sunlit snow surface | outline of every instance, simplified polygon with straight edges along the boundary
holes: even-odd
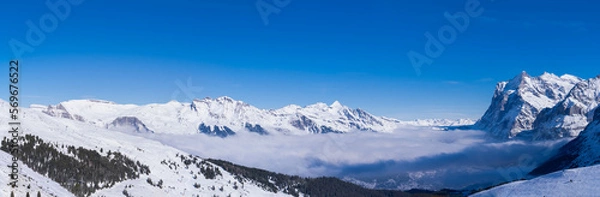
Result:
[[[530,180],[514,182],[494,188],[490,190],[475,194],[473,197],[497,197],[520,196],[524,197],[528,196],[535,197],[546,196],[583,197],[596,196],[600,195],[600,166],[593,166],[587,167],[566,170],[553,173]]]

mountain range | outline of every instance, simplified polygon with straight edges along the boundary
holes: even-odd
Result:
[[[296,105],[289,105],[279,109],[260,109],[244,102],[235,100],[229,97],[196,99],[190,103],[182,103],[174,101],[163,104],[136,105],[126,104],[117,104],[113,102],[97,100],[72,100],[49,106],[34,105],[30,107],[53,117],[70,119],[101,127],[123,131],[134,132],[150,132],[174,134],[190,134],[201,133],[214,136],[225,137],[241,132],[252,132],[263,135],[272,134],[282,134],[299,135],[325,133],[372,132],[392,132],[396,129],[405,126],[453,126],[473,124],[474,120],[464,119],[453,120],[439,119],[404,121],[383,117],[375,116],[361,109],[352,109],[336,101],[330,105],[323,103],[318,103],[304,107]]]
[[[289,105],[279,109],[260,109],[244,102],[227,97],[196,99],[189,103],[173,101],[167,103],[142,105],[122,104],[100,100],[71,100],[48,106],[36,105],[20,109],[22,116],[23,141],[20,165],[23,176],[19,177],[20,190],[16,190],[18,196],[30,191],[37,192],[44,196],[201,196],[336,196],[410,196],[410,193],[367,189],[333,178],[305,178],[280,174],[233,164],[228,162],[200,157],[133,133],[141,134],[206,135],[224,138],[244,132],[259,135],[309,135],[331,133],[350,133],[359,132],[392,133],[399,129],[411,127],[456,127],[482,130],[496,139],[511,140],[552,140],[566,138],[573,139],[548,160],[530,172],[530,176],[539,178],[504,186],[539,184],[558,171],[581,167],[586,173],[600,173],[595,167],[586,168],[600,163],[600,107],[600,76],[589,79],[583,79],[570,75],[557,76],[548,72],[535,78],[524,72],[514,78],[497,84],[490,106],[482,117],[476,121],[467,119],[451,120],[439,119],[404,121],[373,115],[361,109],[354,109],[343,105],[337,101],[331,104],[319,103],[307,106]],[[0,152],[0,165],[10,166],[10,154]],[[8,131],[10,118],[2,116],[0,120],[0,127]],[[6,111],[11,108],[6,101],[0,101],[0,109]],[[0,192],[0,196],[9,196],[10,190],[5,187]],[[7,151],[8,138],[3,139],[2,150]],[[504,192],[501,186],[488,192]],[[6,177],[1,177],[0,182],[10,182]],[[8,168],[2,168],[3,173],[9,174]]]

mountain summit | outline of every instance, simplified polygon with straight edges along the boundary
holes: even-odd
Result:
[[[498,83],[492,99],[492,103],[479,121],[475,124],[475,128],[488,131],[491,135],[501,138],[513,138],[523,131],[532,130],[534,126],[534,122],[538,115],[543,109],[553,107],[567,96],[570,91],[577,83],[581,82],[581,79],[570,75],[564,75],[560,77],[549,73],[545,73],[538,77],[532,77],[525,72],[523,72],[510,80]]]

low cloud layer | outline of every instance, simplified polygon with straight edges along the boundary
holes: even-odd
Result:
[[[443,131],[428,127],[407,127],[392,133],[380,133],[366,132],[343,134],[329,134],[296,136],[274,135],[263,136],[242,133],[225,139],[203,135],[150,135],[146,136],[160,141],[166,144],[203,157],[223,159],[243,165],[260,168],[282,173],[313,177],[318,176],[335,176],[370,187],[394,189],[409,189],[417,187],[426,189],[459,188],[484,186],[521,178],[538,164],[549,157],[564,141],[534,143],[520,142],[495,142],[486,138],[485,133],[480,131]]]

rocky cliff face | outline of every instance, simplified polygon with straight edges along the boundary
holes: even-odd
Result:
[[[541,175],[565,169],[590,166],[600,164],[600,107],[595,109],[593,118],[594,120],[588,124],[584,131],[581,132],[579,136],[562,147],[556,155],[535,169],[529,174],[534,175]]]
[[[582,80],[574,76],[566,75],[559,77],[553,74],[545,73],[538,77],[532,77],[524,72],[511,80],[498,83],[490,106],[483,116],[473,127],[488,131],[491,135],[500,138],[513,138],[523,131],[532,130],[534,127],[534,122],[541,111],[547,108],[553,107],[567,96],[569,91],[578,83]]]
[[[115,130],[120,131],[126,132],[147,133],[152,133],[154,132],[147,128],[145,124],[137,118],[135,117],[130,117],[126,116],[124,117],[120,117],[116,119],[106,126],[107,129]]]
[[[595,78],[589,79],[576,84],[574,88],[570,91],[566,98],[553,107],[545,109],[539,114],[534,124],[534,128],[533,135],[534,139],[554,139],[564,137],[576,137],[588,124],[594,120],[594,109],[600,104],[600,76]]]

